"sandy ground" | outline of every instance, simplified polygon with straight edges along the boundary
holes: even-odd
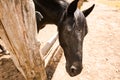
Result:
[[[90,0],[92,1],[88,3],[85,3],[82,9],[86,8],[90,6],[94,3],[96,4],[95,8],[91,14],[87,17],[89,32],[85,38],[84,40],[83,53],[83,64],[84,68],[82,72],[78,76],[72,77],[71,77],[66,73],[65,66],[65,61],[64,54],[62,57],[54,74],[52,80],[120,80],[120,16],[120,9],[109,7],[105,5],[98,3],[94,0]],[[21,75],[18,70],[17,71],[11,60],[2,60],[2,62],[0,58],[0,80],[24,80],[24,79]],[[57,31],[57,29],[55,25],[48,25],[42,30],[41,30],[37,36],[38,39],[41,43],[41,47],[43,46],[45,42],[51,38]]]
[[[83,70],[81,74],[75,77],[71,77],[66,73],[65,66],[65,62],[64,55],[61,59],[60,63],[59,63],[55,73],[54,74],[52,80],[120,80],[120,15],[120,9],[113,8],[102,4],[98,4],[98,3],[94,1],[90,3],[86,3],[84,4],[85,6],[83,7],[89,6],[93,3],[97,4],[96,5],[94,10],[87,18],[89,30],[89,32],[85,38],[84,43],[83,60],[84,69]]]

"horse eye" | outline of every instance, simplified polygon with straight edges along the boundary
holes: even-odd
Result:
[[[81,29],[78,29],[78,31],[81,31]]]

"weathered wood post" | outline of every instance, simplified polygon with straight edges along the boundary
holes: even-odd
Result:
[[[37,30],[36,29],[35,12],[34,5],[32,0],[0,0],[0,36],[5,43],[8,50],[9,50],[13,60],[16,66],[21,73],[22,73],[26,80],[46,80],[46,75],[44,67],[44,63],[40,55],[39,51],[40,43],[37,42],[36,37]]]

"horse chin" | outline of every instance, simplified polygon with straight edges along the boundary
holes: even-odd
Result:
[[[70,67],[70,65],[66,63],[66,70],[68,74],[72,77],[76,76],[81,73],[81,72],[83,68],[81,64],[80,66],[72,65]]]

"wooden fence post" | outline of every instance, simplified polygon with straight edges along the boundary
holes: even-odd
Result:
[[[46,73],[44,67],[44,63],[41,57],[39,51],[40,45],[41,44],[37,42],[36,37],[37,32],[35,16],[35,12],[34,5],[32,0],[0,0],[0,36],[5,43],[5,44],[11,55],[14,63],[20,72],[22,73],[26,80],[46,80]]]

